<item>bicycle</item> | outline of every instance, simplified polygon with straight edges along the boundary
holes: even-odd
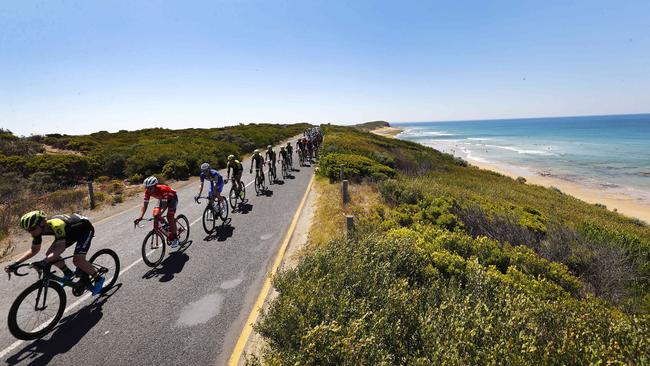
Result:
[[[153,268],[160,264],[164,257],[167,245],[170,241],[171,232],[169,224],[165,218],[158,216],[142,220],[146,221],[154,221],[153,229],[147,233],[142,243],[141,253],[144,263],[148,266]],[[185,215],[181,214],[175,217],[177,229],[177,235],[181,246],[185,245],[188,241],[190,230],[189,221]],[[140,228],[145,226],[138,223],[136,226]]]
[[[202,216],[202,222],[204,230],[208,235],[212,233],[216,228],[216,219],[217,217],[221,219],[222,223],[226,221],[228,217],[229,209],[227,199],[226,201],[224,197],[223,204],[219,199],[213,200],[206,196],[207,197],[195,197],[195,202],[200,205],[200,199],[204,198],[208,200],[208,202]]]
[[[51,270],[52,263],[39,262],[25,263],[18,266],[13,270],[13,274],[21,277],[29,274],[19,272],[19,268],[26,267],[34,269],[38,272],[39,279],[20,293],[14,301],[9,311],[8,320],[8,328],[13,336],[22,340],[31,340],[39,338],[46,334],[58,324],[65,310],[67,297],[63,286],[68,286],[72,288],[72,294],[77,297],[81,296],[85,291],[92,291],[93,285],[90,280],[89,275],[85,273],[69,279],[55,275]],[[99,274],[105,277],[105,282],[99,294],[103,294],[113,287],[120,273],[120,263],[119,258],[113,250],[104,248],[93,254],[89,261]],[[61,258],[58,262],[63,261],[74,256]],[[45,322],[39,325],[43,319]],[[11,272],[8,277],[11,279]],[[73,281],[78,277],[78,281]]]
[[[281,161],[282,167],[281,166],[282,173],[282,177],[283,179],[287,179],[289,176],[288,164],[284,159]]]
[[[266,163],[268,163],[268,172],[269,184],[274,184],[274,181],[275,183],[277,176],[276,178],[275,164],[270,160]]]
[[[233,209],[234,211],[237,206],[237,201],[243,202],[245,198],[246,194],[245,186],[242,183],[242,187],[240,190],[239,186],[239,182],[238,182],[234,179],[233,179],[231,188],[229,192],[229,199],[230,205]],[[227,180],[225,182],[227,185]]]
[[[261,168],[256,168],[255,179],[254,188],[255,186],[256,195],[258,195],[264,191],[266,190],[266,188],[264,184],[264,180],[265,180],[263,172]]]
[[[302,150],[298,150],[299,159],[299,163],[300,167],[306,166],[305,165],[305,152]]]
[[[293,170],[293,157],[292,159],[293,152],[289,153],[288,154],[288,160],[289,168],[292,172]]]

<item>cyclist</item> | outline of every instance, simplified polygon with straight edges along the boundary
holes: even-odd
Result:
[[[177,235],[177,227],[175,217],[176,209],[178,205],[178,197],[175,190],[167,185],[161,184],[155,176],[150,176],[144,180],[145,191],[144,200],[140,215],[133,223],[138,224],[143,218],[148,206],[150,197],[158,198],[159,202],[158,207],[155,207],[152,212],[153,216],[162,217],[166,209],[167,211],[166,217],[171,231],[171,235],[169,243],[170,247],[175,248],[180,244]]]
[[[289,166],[292,167],[292,158],[293,148],[290,142],[287,142],[286,146],[286,150],[288,155],[288,158]]]
[[[241,182],[241,178],[243,171],[243,166],[240,161],[235,159],[235,156],[231,154],[228,156],[227,171],[227,177],[225,182],[227,183],[230,178],[230,174],[231,168],[233,173],[233,180],[234,184],[237,184],[239,191],[242,191],[244,187],[242,180]]]
[[[100,293],[105,280],[85,258],[94,236],[94,227],[87,218],[78,214],[64,215],[57,215],[48,219],[44,211],[31,211],[21,216],[20,226],[33,236],[31,249],[27,251],[14,263],[4,268],[7,273],[13,272],[19,264],[34,256],[41,250],[42,235],[53,235],[55,239],[46,253],[46,258],[40,262],[44,268],[48,268],[51,263],[63,271],[65,280],[73,279],[74,274],[61,259],[61,255],[66,248],[76,243],[73,258],[73,263],[77,268],[77,274],[86,274],[93,283],[92,294],[96,295]]]
[[[267,150],[265,154],[265,158],[266,158],[269,164],[269,169],[273,169],[273,176],[277,176],[275,167],[276,163],[276,153],[272,150],[272,145],[267,145]]]
[[[307,138],[305,144],[307,150],[308,156],[307,154],[309,162],[312,162],[313,154],[313,144],[311,139],[309,138]]]
[[[283,170],[285,166],[288,167],[289,165],[289,156],[284,146],[283,145],[280,149],[280,160],[283,167]]]
[[[304,157],[305,157],[305,147],[302,138],[301,138],[297,140],[296,145],[297,151],[299,156],[299,160],[300,166],[302,166]]]
[[[208,196],[211,204],[215,196],[216,196],[220,203],[222,212],[225,208],[225,200],[221,193],[223,189],[224,183],[223,177],[219,174],[217,170],[211,168],[207,162],[202,164],[200,168],[201,172],[200,177],[201,183],[199,192],[195,199],[199,198],[202,192],[205,179],[207,179],[210,181],[210,185],[208,188]]]
[[[255,149],[251,161],[250,173],[252,173],[253,168],[253,164],[255,164],[256,174],[261,180],[261,182],[264,182],[264,175],[262,172],[263,167],[264,163],[264,159],[260,154],[260,149]]]

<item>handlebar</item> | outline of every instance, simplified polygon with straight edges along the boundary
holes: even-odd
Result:
[[[144,225],[140,225],[140,222],[144,221],[148,221],[147,222],[155,220],[155,217],[150,217],[152,218],[144,218],[140,220],[135,220],[134,223],[134,227],[143,228],[144,228]]]
[[[210,197],[206,196],[196,196],[198,197],[194,197],[195,202],[198,204],[200,204],[200,199],[210,199]]]
[[[14,267],[12,271],[13,272],[11,272],[7,273],[8,277],[8,280],[11,280],[11,277],[12,273],[15,275],[20,277],[28,275],[27,271],[23,273],[19,272],[19,269],[23,267],[28,267],[32,268],[34,267],[33,264],[35,263],[25,263]]]

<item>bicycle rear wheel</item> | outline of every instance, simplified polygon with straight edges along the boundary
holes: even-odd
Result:
[[[105,248],[93,254],[89,260],[89,262],[105,279],[103,287],[101,291],[102,294],[109,290],[114,285],[118,278],[120,270],[120,263],[119,258],[113,250]]]
[[[216,219],[217,215],[214,209],[211,205],[207,205],[203,213],[202,220],[204,230],[207,234],[211,234],[214,230],[216,226]]]
[[[33,284],[20,293],[13,303],[9,311],[8,320],[8,326],[9,330],[14,337],[23,340],[31,340],[36,339],[44,335],[54,328],[61,318],[65,309],[66,301],[66,294],[63,288],[57,282],[51,281],[46,286],[40,281]]]
[[[259,195],[261,191],[261,181],[258,175],[257,177],[256,175],[255,180],[254,186],[256,194],[257,195]]]
[[[166,247],[166,241],[164,237],[159,233],[153,230],[152,229],[145,237],[142,244],[142,257],[145,264],[150,267],[155,267],[162,262],[165,253]]]
[[[181,214],[181,215],[176,216],[175,220],[176,222],[178,239],[181,245],[185,245],[189,238],[190,230],[190,226],[189,221],[185,215]]]

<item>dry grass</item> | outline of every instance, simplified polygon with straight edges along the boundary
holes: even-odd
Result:
[[[341,183],[330,184],[327,178],[316,176],[314,184],[319,193],[316,205],[312,226],[314,229],[310,231],[309,242],[307,248],[308,251],[321,247],[333,238],[344,234],[345,215],[352,215],[359,217],[368,212],[371,207],[380,203],[380,196],[376,185],[370,183],[350,184],[349,189],[351,201],[347,204],[343,206],[341,194]]]

